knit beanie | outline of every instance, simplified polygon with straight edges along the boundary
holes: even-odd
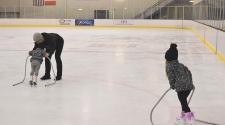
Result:
[[[177,45],[178,44],[172,43],[170,44],[170,48],[166,51],[165,58],[167,61],[171,61],[179,59],[178,58],[178,54]]]
[[[43,42],[44,40],[44,38],[42,34],[40,33],[35,33],[34,32],[33,37],[34,42],[38,44]]]

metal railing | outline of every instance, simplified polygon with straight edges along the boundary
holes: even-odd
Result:
[[[207,25],[221,30],[225,30],[225,0],[205,0],[201,2],[200,3],[193,6],[193,19],[196,21]]]
[[[152,20],[152,15],[156,12],[161,10],[162,7],[164,7],[173,1],[174,0],[160,0],[154,4],[139,14],[134,17],[135,19],[144,18],[145,19],[147,17],[151,17]]]

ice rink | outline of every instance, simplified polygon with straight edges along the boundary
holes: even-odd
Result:
[[[151,125],[150,120],[150,112],[155,103],[165,91],[170,87],[165,72],[165,62],[164,55],[171,42],[178,43],[179,61],[188,66],[192,73],[194,82],[196,89],[192,100],[190,106],[196,118],[204,121],[216,123],[220,125],[225,125],[225,65],[199,41],[192,32],[187,30],[173,29],[156,29],[114,28],[19,28],[0,28],[0,125]],[[27,64],[27,75],[24,83],[17,86],[12,86],[12,84],[19,82],[23,79],[25,62],[29,50],[33,49],[33,42],[32,37],[34,32],[52,32],[60,34],[65,39],[64,49],[62,54],[63,68],[63,79],[53,86],[45,87],[44,85],[53,81],[38,81],[38,87],[30,87],[28,83],[29,79],[30,65],[29,60]],[[153,119],[156,125],[174,125],[175,119],[181,109],[180,104],[177,98],[175,91],[170,91],[165,97],[155,110],[153,114]],[[39,78],[44,74],[44,62],[41,67]],[[53,55],[52,62],[55,70],[55,60]],[[202,123],[196,123],[196,125],[206,125]]]

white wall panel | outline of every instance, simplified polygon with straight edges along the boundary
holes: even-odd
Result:
[[[111,19],[113,17],[117,19],[126,18],[132,18],[137,14],[144,11],[146,9],[156,3],[159,0],[57,0],[56,5],[57,6],[53,6],[37,7],[39,8],[45,11],[45,15],[41,18],[45,18],[45,16],[49,16],[57,15],[56,17],[80,18],[93,18],[94,16],[94,10],[98,9],[99,10],[109,10]],[[31,7],[33,7],[33,0],[0,0],[0,7],[16,7],[21,8],[20,11],[22,13],[26,12],[25,16],[26,15],[36,15],[34,14],[29,14],[29,11],[23,11],[25,10],[30,10]],[[76,10],[80,8],[84,9],[82,10],[84,11],[78,11]],[[35,11],[36,10],[31,10],[31,12]],[[41,12],[36,12],[39,13]]]

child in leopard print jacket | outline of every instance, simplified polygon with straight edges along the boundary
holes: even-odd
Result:
[[[166,73],[168,77],[169,82],[171,89],[172,89],[176,90],[178,97],[179,100],[181,104],[182,109],[181,116],[178,117],[176,123],[177,124],[193,125],[194,120],[194,116],[190,109],[190,108],[188,105],[187,98],[194,87],[192,79],[192,75],[189,69],[184,65],[178,61],[178,54],[177,45],[173,43],[169,46],[171,47],[166,51],[165,57],[166,61]]]

